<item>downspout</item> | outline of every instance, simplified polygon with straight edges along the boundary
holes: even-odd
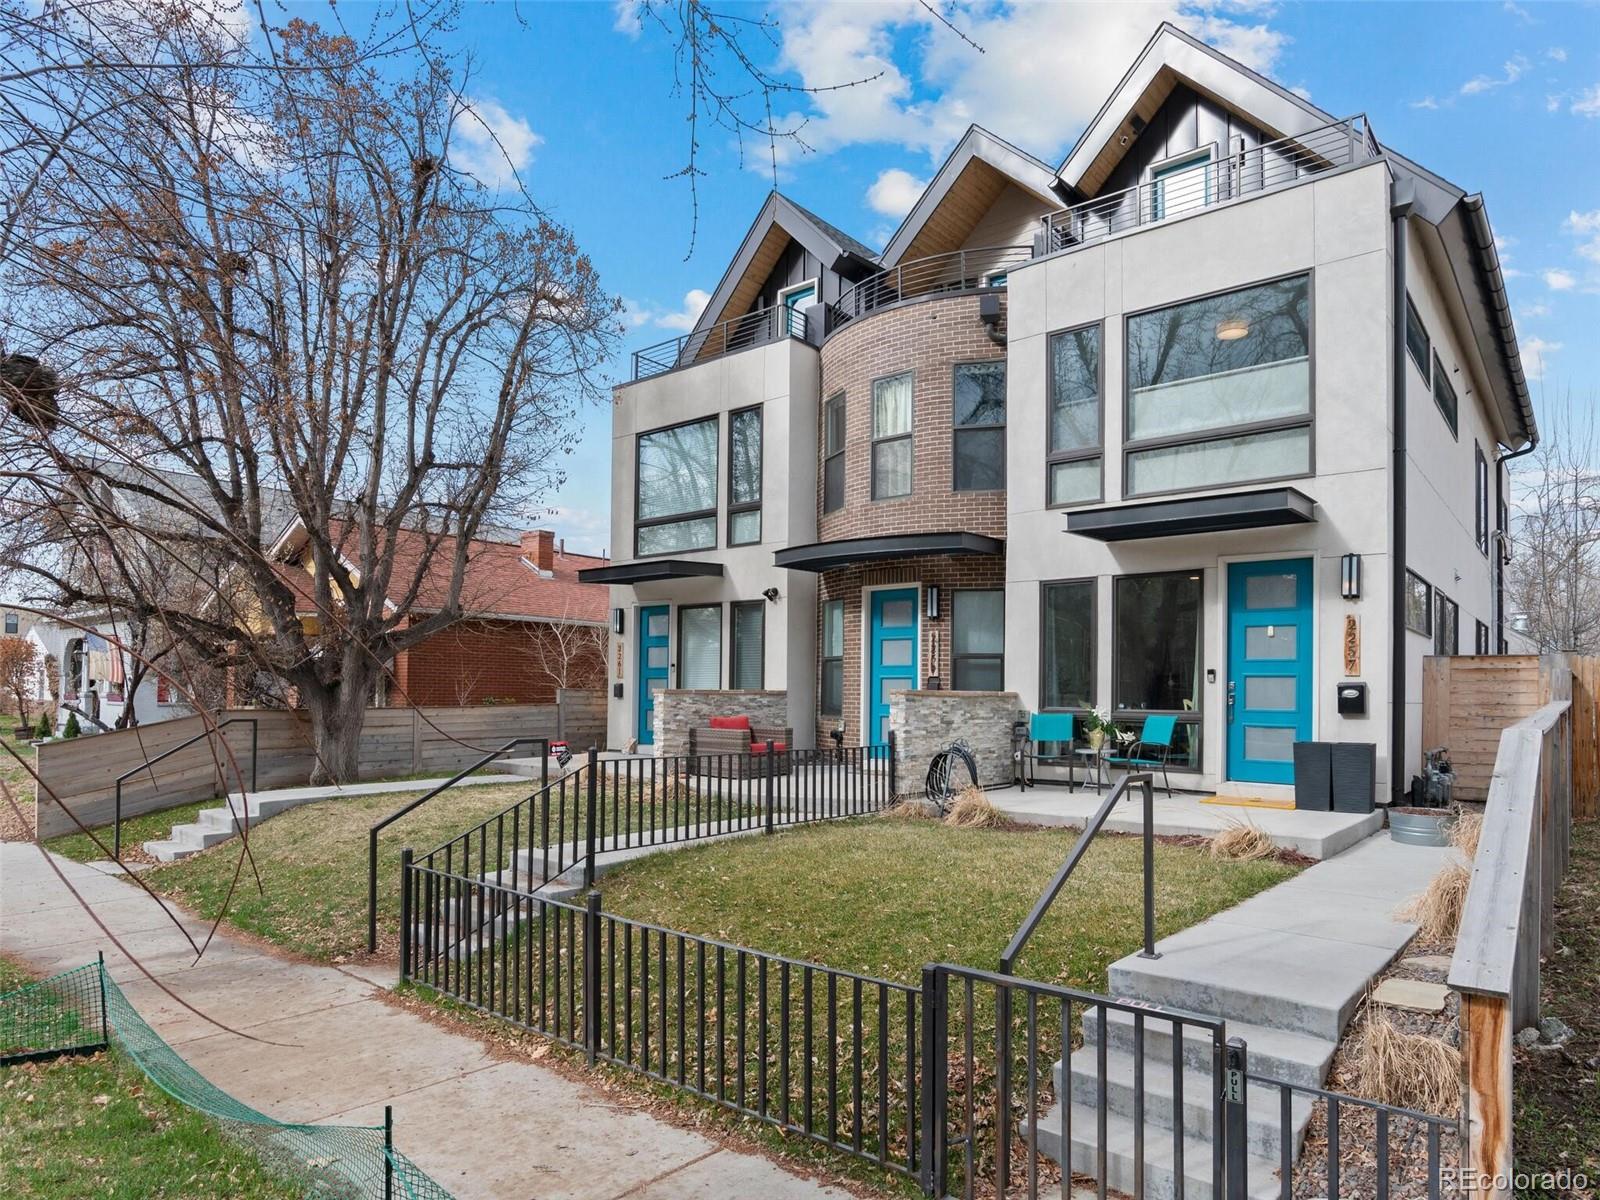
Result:
[[[1413,184],[1395,184],[1391,191],[1393,281],[1391,347],[1391,422],[1392,432],[1390,540],[1391,566],[1390,805],[1405,804],[1406,720],[1406,607],[1407,375],[1405,324],[1407,317],[1407,224],[1414,202]]]
[[[1496,642],[1495,653],[1505,654],[1509,651],[1505,634],[1506,624],[1504,608],[1504,579],[1505,569],[1504,546],[1500,538],[1509,533],[1509,529],[1501,530],[1497,528],[1491,538],[1494,548]],[[1522,448],[1499,455],[1494,459],[1496,504],[1495,517],[1498,526],[1501,511],[1507,511],[1507,519],[1509,524],[1509,512],[1505,505],[1503,464],[1531,453],[1537,446],[1537,439],[1531,439]]]

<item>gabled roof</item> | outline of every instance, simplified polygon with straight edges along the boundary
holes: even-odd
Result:
[[[879,257],[880,264],[890,267],[902,261],[952,193],[973,200],[974,218],[966,223],[969,230],[1008,183],[1014,184],[1053,208],[1061,202],[1054,190],[1055,174],[1046,164],[978,125],[971,126],[944,161]]]
[[[798,242],[832,271],[854,278],[875,268],[875,257],[869,248],[775,190],[770,193],[691,332],[698,333],[725,320],[744,315],[759,292],[760,287],[790,241]]]

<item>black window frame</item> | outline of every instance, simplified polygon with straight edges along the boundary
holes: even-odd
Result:
[[[716,528],[717,506],[715,502],[710,508],[649,518],[640,518],[640,503],[642,496],[640,456],[644,440],[649,437],[681,428],[708,423],[715,424],[717,432],[712,444],[721,447],[721,414],[710,414],[639,432],[635,436],[634,473],[634,558],[662,557],[674,554],[695,553],[719,549]],[[711,545],[655,551],[644,553],[639,551],[639,531],[646,528],[704,520],[711,519],[712,534]],[[721,486],[717,468],[713,466],[713,490]]]
[[[1049,332],[1044,340],[1046,360],[1045,367],[1046,392],[1045,401],[1045,508],[1050,509],[1063,509],[1102,502],[1105,494],[1105,321],[1097,320]],[[1097,360],[1095,384],[1096,393],[1098,440],[1093,448],[1056,451],[1052,449],[1055,399],[1054,374],[1055,357],[1053,350],[1056,339],[1080,333],[1092,328],[1096,332]],[[1058,502],[1053,499],[1052,482],[1055,466],[1086,461],[1099,460],[1099,485],[1093,498]]]
[[[1459,604],[1438,588],[1434,588],[1435,613],[1433,622],[1434,628],[1433,638],[1435,655],[1459,655],[1459,633],[1460,619]],[[1445,618],[1447,611],[1450,615],[1448,645],[1446,638],[1446,623]]]
[[[1433,354],[1431,337],[1409,292],[1406,297],[1405,323],[1402,334],[1406,345],[1408,356],[1417,368],[1425,383],[1431,387],[1430,361]],[[1420,349],[1413,339],[1413,330],[1420,335]]]
[[[822,512],[825,514],[843,509],[845,503],[846,472],[845,451],[847,440],[846,420],[848,412],[846,391],[842,390],[824,400],[822,412],[822,433],[821,444],[823,448],[822,493]],[[839,442],[836,450],[829,448],[830,427],[829,413],[836,402],[838,413]],[[837,501],[830,505],[830,476],[837,465]]]
[[[1434,587],[1416,572],[1408,568],[1406,572],[1406,590],[1408,601],[1403,615],[1406,630],[1432,639],[1434,632]],[[1420,627],[1412,623],[1409,599],[1412,593],[1412,584],[1419,585],[1423,591],[1424,601],[1420,609],[1426,616],[1426,628]]]
[[[761,544],[764,532],[762,514],[764,491],[764,404],[754,404],[729,411],[727,425],[727,479],[728,493],[726,543],[729,547]],[[755,418],[757,442],[756,486],[757,494],[753,501],[740,501],[736,500],[734,449],[735,426],[738,419],[753,414]],[[751,513],[757,514],[757,533],[754,539],[735,540],[735,516]]]
[[[819,668],[818,682],[819,688],[818,712],[820,716],[842,717],[844,701],[844,631],[846,612],[844,599],[830,599],[824,601],[820,609]],[[840,635],[840,653],[836,655],[827,655],[827,612],[832,606],[837,606]],[[827,683],[827,666],[831,663],[837,663],[839,680],[839,702],[836,710],[828,708]]]
[[[1092,576],[1044,580],[1039,584],[1039,676],[1038,699],[1039,711],[1083,713],[1098,705],[1098,635],[1100,619],[1098,578]],[[1045,637],[1046,621],[1047,591],[1055,587],[1083,587],[1087,589],[1089,600],[1088,671],[1089,693],[1083,705],[1055,705],[1045,703],[1048,660]]]
[[[13,612],[8,612],[4,614],[3,623],[5,636],[18,636],[20,632],[20,619],[18,614]]]
[[[767,603],[764,598],[750,601],[734,601],[729,603],[728,626],[728,651],[727,684],[729,690],[765,690],[765,619]],[[753,687],[741,686],[736,677],[739,652],[739,630],[738,615],[741,610],[753,610],[760,616],[760,653],[758,657],[758,678]]]
[[[963,689],[959,681],[960,666],[971,661],[994,662],[999,668],[1003,688],[1004,681],[1004,620],[1006,589],[1003,584],[998,587],[978,587],[953,589],[951,593],[950,639],[951,659],[951,690],[981,690],[988,691],[1001,689]],[[975,593],[994,594],[1000,596],[1002,625],[1001,634],[1001,650],[997,653],[956,653],[956,622],[961,596]]]
[[[1435,349],[1433,356],[1434,369],[1431,390],[1434,401],[1452,434],[1453,438],[1459,441],[1459,398],[1454,387],[1450,382],[1442,360]],[[1448,397],[1448,406],[1444,398]],[[1441,389],[1445,395],[1441,397]]]
[[[678,605],[676,610],[677,626],[676,658],[673,669],[673,679],[678,688],[686,688],[681,678],[687,643],[684,634],[684,617],[687,612],[702,610],[711,610],[717,613],[718,646],[715,658],[718,666],[719,678],[712,688],[687,690],[722,690],[722,678],[723,604],[719,602],[689,605]]]
[[[1480,552],[1487,557],[1490,543],[1489,514],[1489,480],[1488,461],[1480,443],[1474,440],[1474,474],[1475,496],[1474,512],[1476,541]]]
[[[1480,620],[1475,620],[1475,654],[1482,656],[1491,655],[1490,632],[1488,625]]]
[[[914,438],[916,425],[915,410],[915,370],[903,370],[876,377],[871,381],[869,397],[869,499],[874,502],[905,499],[913,495],[915,488],[915,453]],[[904,377],[911,380],[910,420],[906,432],[879,437],[876,428],[876,388],[879,383]],[[901,441],[908,443],[909,464],[906,492],[880,496],[878,491],[877,450],[879,446]]]
[[[1201,567],[1184,570],[1134,572],[1113,577],[1110,612],[1112,660],[1110,710],[1113,721],[1127,728],[1152,715],[1169,715],[1177,718],[1177,724],[1190,726],[1191,763],[1174,762],[1170,767],[1172,773],[1203,774],[1206,729],[1205,716],[1206,689],[1204,679],[1206,657],[1205,570]],[[1202,679],[1196,684],[1195,709],[1127,709],[1119,706],[1120,654],[1117,620],[1117,589],[1127,581],[1180,575],[1198,583],[1198,603],[1196,607],[1196,659]],[[1175,731],[1174,745],[1178,736]]]
[[[1002,400],[1002,420],[997,424],[957,424],[955,419],[957,379],[963,368],[980,367],[999,367],[1002,374],[1003,391],[1008,372],[1007,362],[1005,358],[960,361],[951,365],[951,415],[952,419],[951,468],[951,488],[953,492],[966,493],[1004,492],[1007,486],[1007,450],[1005,433],[1008,403],[1008,395]],[[1000,432],[999,482],[997,486],[984,488],[963,486],[959,482],[962,435],[966,433],[991,433],[996,431]]]

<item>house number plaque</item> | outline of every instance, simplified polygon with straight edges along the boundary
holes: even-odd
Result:
[[[1360,676],[1360,638],[1358,618],[1355,614],[1346,614],[1344,622],[1343,649],[1344,673],[1346,677]]]

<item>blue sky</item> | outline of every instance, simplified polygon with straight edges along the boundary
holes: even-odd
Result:
[[[798,84],[827,85],[877,74],[874,82],[836,92],[791,97],[814,153],[784,153],[778,185],[797,200],[875,247],[882,245],[917,189],[973,120],[1048,161],[1057,162],[1161,19],[1171,19],[1340,116],[1365,112],[1379,138],[1469,191],[1484,192],[1510,280],[1517,326],[1537,397],[1600,403],[1600,5],[1568,3],[1187,3],[1119,4],[978,2],[934,5],[984,50],[980,53],[938,24],[918,1],[741,5],[722,1],[726,11],[777,19],[772,38],[749,38],[775,73]],[[690,256],[690,189],[673,175],[687,158],[686,102],[673,96],[672,49],[658,30],[636,25],[630,4],[546,2],[520,5],[469,4],[456,36],[477,62],[467,91],[516,157],[532,197],[576,231],[609,289],[628,301],[627,352],[685,331],[773,184],[765,145],[747,146],[743,164],[731,134],[703,127],[698,237]],[[609,405],[587,411],[565,485],[546,518],[575,547],[597,549],[608,544]],[[611,373],[623,378],[626,352]]]

